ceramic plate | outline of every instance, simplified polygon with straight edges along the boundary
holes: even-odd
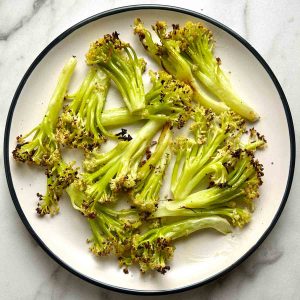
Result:
[[[111,10],[91,17],[73,26],[58,37],[42,51],[25,74],[14,96],[7,120],[4,149],[6,174],[13,201],[24,224],[43,249],[62,266],[83,279],[100,286],[128,293],[169,293],[181,291],[204,284],[231,270],[245,259],[262,243],[277,221],[287,199],[292,180],[295,158],[295,146],[293,124],[288,105],[282,90],[276,78],[262,57],[242,38],[224,25],[201,14],[179,8],[160,6],[133,6]],[[222,58],[223,68],[230,73],[231,80],[239,94],[260,114],[261,119],[255,126],[268,139],[268,147],[257,155],[265,167],[264,184],[261,189],[261,194],[252,222],[241,231],[235,230],[231,235],[223,236],[211,231],[200,232],[183,241],[176,243],[175,256],[171,263],[171,270],[164,276],[158,273],[142,275],[133,267],[128,275],[124,274],[114,259],[98,259],[91,254],[85,241],[90,234],[87,222],[74,211],[66,198],[61,200],[61,213],[53,218],[39,218],[35,211],[37,201],[36,194],[45,188],[45,179],[41,170],[16,163],[13,159],[11,153],[15,146],[15,139],[18,134],[28,132],[35,124],[39,123],[55,86],[60,69],[71,55],[76,55],[79,61],[72,86],[76,86],[82,79],[86,70],[84,56],[90,43],[104,34],[118,31],[122,39],[131,43],[136,50],[139,56],[145,57],[148,62],[148,69],[157,69],[156,65],[151,61],[132,32],[133,19],[140,17],[147,27],[159,20],[165,20],[169,24],[178,23],[182,24],[188,20],[201,21],[213,31],[217,42],[216,54]],[[119,97],[116,91],[112,89],[109,95],[110,102]]]

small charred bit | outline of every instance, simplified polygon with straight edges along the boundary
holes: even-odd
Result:
[[[127,133],[127,129],[122,128],[120,132],[114,135],[116,135],[118,139],[119,140],[128,141],[132,140],[132,136],[131,135]]]
[[[23,137],[21,133],[20,135],[16,137],[17,142],[21,142],[23,139]]]
[[[246,149],[242,150],[241,149],[241,153],[244,151],[248,157],[249,156],[253,161],[254,157],[254,151]]]
[[[155,168],[156,167],[152,164],[149,164],[149,166],[150,170],[154,170]]]
[[[19,149],[23,146],[29,143],[27,142],[22,142],[24,143],[19,143],[16,145],[16,149]],[[17,137],[17,139],[18,139],[18,138]]]
[[[95,219],[97,216],[98,215],[94,212],[89,212],[86,216],[91,219]]]
[[[262,140],[263,142],[267,143],[267,140],[266,140],[264,135],[261,135],[258,131],[257,133],[258,139]]]
[[[253,143],[257,141],[258,140],[263,141],[261,142],[267,143],[266,139],[265,139],[264,135],[262,135],[253,128],[249,129],[250,134],[250,138],[251,138]]]
[[[227,174],[232,166],[232,163],[229,161],[221,163],[224,164],[222,165],[226,168]]]
[[[145,166],[146,160],[142,160],[139,165],[139,167],[142,167],[144,164]]]
[[[216,186],[218,186],[220,188],[224,188],[228,186],[229,185],[225,182],[223,183],[217,183]]]
[[[146,37],[144,33],[140,33],[139,36],[140,41],[143,41],[145,38]],[[147,51],[148,47],[147,45],[143,45]]]
[[[229,125],[228,125],[225,130],[225,133],[229,133],[231,129]]]
[[[170,266],[163,266],[165,267],[160,267],[156,270],[163,275],[165,275],[167,271],[171,270],[170,269]]]
[[[113,39],[119,39],[119,33],[116,31],[115,30],[112,34]]]
[[[216,185],[215,182],[210,180],[209,183],[208,188],[211,188],[215,186]]]
[[[148,148],[147,148],[145,153],[146,155],[146,160],[149,160],[152,154],[151,150]]]
[[[38,213],[41,217],[43,214],[42,209],[39,207],[37,207],[36,209],[37,215]]]
[[[117,136],[123,136],[127,134],[127,129],[121,128],[121,131],[120,132],[115,135]]]
[[[241,152],[242,154],[242,149],[238,148],[240,149],[237,149],[231,152],[231,156],[235,158],[240,158]]]

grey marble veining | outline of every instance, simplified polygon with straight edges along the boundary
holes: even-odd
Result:
[[[298,88],[300,80],[300,0],[269,1],[265,0],[229,0],[225,1],[211,0],[196,1],[192,0],[181,1],[173,0],[172,5],[181,6],[201,12],[222,22],[236,31],[250,42],[268,62],[282,85],[287,97],[295,122],[296,138],[300,133],[300,93]],[[52,0],[1,0],[0,5],[0,75],[1,107],[0,111],[1,143],[2,148],[5,120],[11,100],[18,84],[31,62],[48,43],[71,25],[93,14],[114,7],[147,2],[131,0],[99,1],[70,0],[66,1]],[[288,202],[280,220],[271,234],[257,251],[245,262],[234,270],[220,279],[206,286],[181,294],[167,296],[163,298],[178,299],[185,297],[189,299],[300,299],[298,289],[300,277],[300,220],[299,216],[300,204],[298,200],[300,189],[299,171],[296,167],[294,182]],[[1,233],[0,254],[0,299],[113,299],[133,299],[131,295],[122,295],[93,286],[74,276],[59,266],[44,253],[33,240],[21,222],[11,201],[5,179],[2,154],[0,160],[1,179],[0,184],[1,197],[0,206],[0,229]],[[170,4],[167,0],[153,1],[147,3]]]
[[[6,26],[7,23],[5,22],[2,23],[2,31],[0,35],[0,40],[2,40],[7,41],[11,35],[15,33],[17,31],[22,27],[31,21],[32,18],[37,14],[41,7],[45,4],[46,0],[35,0],[32,4],[30,11],[27,15],[26,12],[21,18],[16,14],[15,13],[16,18],[16,22],[11,24],[11,26]],[[9,20],[11,16],[8,15]]]

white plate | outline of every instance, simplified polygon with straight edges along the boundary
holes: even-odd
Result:
[[[129,293],[170,293],[201,285],[218,277],[239,264],[259,246],[275,224],[286,202],[292,181],[295,158],[295,147],[293,123],[285,96],[276,78],[264,60],[247,42],[227,27],[201,14],[177,8],[158,6],[136,6],[116,9],[96,15],[75,25],[59,36],[38,56],[24,76],[13,99],[6,126],[4,151],[7,179],[13,201],[24,224],[43,249],[62,266],[83,279],[98,285]],[[144,57],[149,61],[148,68],[157,69],[154,63],[150,62],[137,37],[133,35],[131,26],[135,17],[140,17],[148,26],[158,20],[166,20],[168,24],[183,23],[188,20],[197,21],[201,20],[214,32],[217,43],[217,55],[221,57],[224,69],[230,71],[233,84],[239,93],[260,114],[261,119],[256,125],[257,130],[264,134],[268,141],[267,149],[258,154],[265,168],[264,183],[252,222],[242,231],[235,230],[232,235],[223,236],[209,231],[198,233],[183,242],[176,243],[175,256],[171,263],[171,270],[164,276],[158,273],[142,275],[134,267],[127,276],[118,266],[115,259],[96,259],[88,250],[85,240],[90,234],[87,222],[72,209],[67,198],[61,201],[61,214],[53,218],[39,218],[35,212],[37,200],[36,192],[42,192],[45,187],[45,179],[40,169],[28,167],[14,161],[11,154],[15,146],[15,139],[18,134],[28,132],[35,124],[39,123],[55,85],[60,70],[67,59],[72,55],[76,55],[79,61],[72,85],[77,85],[83,77],[85,70],[84,55],[88,49],[89,43],[105,34],[118,30],[122,39],[131,43],[139,55]],[[109,99],[118,98],[116,91],[110,91]]]

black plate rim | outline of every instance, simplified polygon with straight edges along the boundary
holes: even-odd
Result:
[[[286,204],[291,187],[294,173],[296,152],[295,135],[293,121],[289,106],[287,100],[280,84],[270,67],[258,52],[242,37],[230,28],[216,20],[198,12],[175,6],[150,4],[133,5],[120,7],[112,9],[96,14],[81,21],[70,27],[53,40],[37,57],[30,66],[19,83],[10,106],[6,122],[4,137],[4,163],[7,182],[12,199],[16,209],[23,223],[32,236],[43,250],[62,267],[78,277],[94,285],[114,291],[128,294],[141,295],[162,295],[183,292],[198,287],[202,286],[215,280],[226,274],[235,268],[248,258],[262,243],[271,232],[278,220]],[[290,162],[288,179],[281,203],[270,225],[256,243],[247,252],[231,265],[225,269],[203,281],[182,287],[168,290],[138,290],[119,287],[97,281],[77,271],[64,262],[49,249],[37,234],[31,226],[22,209],[19,202],[13,185],[10,168],[9,157],[9,142],[11,123],[15,107],[22,90],[27,80],[35,68],[51,49],[74,31],[89,23],[104,17],[135,10],[142,10],[147,9],[165,10],[177,12],[199,18],[220,28],[231,35],[246,47],[255,57],[261,64],[269,75],[275,86],[281,99],[285,112],[289,131],[290,141]]]

